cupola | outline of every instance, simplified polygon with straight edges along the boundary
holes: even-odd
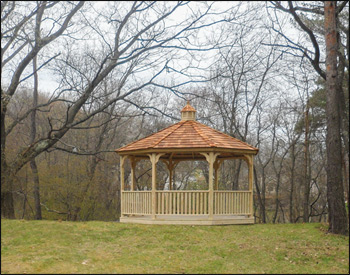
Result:
[[[189,101],[187,101],[187,105],[181,110],[181,120],[183,121],[192,120],[196,120],[196,110],[190,105]]]

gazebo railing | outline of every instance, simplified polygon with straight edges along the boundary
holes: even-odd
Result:
[[[122,191],[121,210],[122,214],[133,214],[148,215],[152,214],[152,192],[150,191]]]
[[[168,190],[162,191],[156,190],[156,215],[208,215],[209,191],[207,190]],[[213,204],[213,215],[250,215],[252,212],[251,205],[251,191],[214,191]],[[152,215],[152,191],[122,191],[122,203],[121,208],[122,214],[127,214]]]
[[[209,191],[205,190],[170,190],[168,191],[156,191],[157,201],[157,215],[208,215],[208,195]]]
[[[247,215],[251,214],[251,191],[214,191],[214,215]]]

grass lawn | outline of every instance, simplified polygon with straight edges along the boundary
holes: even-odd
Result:
[[[349,237],[327,234],[323,224],[269,224],[221,226],[142,225],[92,221],[87,222],[29,221],[21,220],[1,220],[1,273],[161,273],[302,273],[349,273]]]

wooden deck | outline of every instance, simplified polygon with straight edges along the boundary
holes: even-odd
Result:
[[[126,223],[157,224],[205,225],[220,225],[243,224],[254,224],[254,219],[252,216],[252,191],[213,191],[211,198],[209,190],[173,190],[162,191],[156,190],[153,195],[151,191],[122,191],[121,217],[119,222]]]
[[[152,219],[152,215],[131,215],[127,216],[120,217],[120,223],[127,223],[150,224],[162,224],[185,225],[222,225],[245,224],[254,224],[254,217],[250,217],[246,215],[214,215],[213,219],[209,219],[209,215],[156,215],[156,219]]]

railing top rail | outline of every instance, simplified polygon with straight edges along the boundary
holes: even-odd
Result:
[[[184,193],[189,192],[187,193],[194,192],[198,192],[207,193],[210,191],[208,190],[156,190],[156,192],[162,193],[162,192],[166,193],[167,192],[173,192],[171,193],[182,192]]]
[[[249,193],[252,191],[246,190],[214,190],[214,193]]]
[[[127,193],[150,193],[153,191],[147,190],[145,191],[141,190],[129,191],[131,190],[125,191],[126,190],[120,192]]]
[[[173,193],[178,192],[199,192],[206,193],[210,191],[208,190],[157,190],[155,191],[160,193],[163,192],[169,192]],[[246,190],[214,190],[214,193],[249,193],[252,191]],[[125,190],[121,192],[128,193],[150,193],[153,191],[149,190],[139,190],[135,191]]]

